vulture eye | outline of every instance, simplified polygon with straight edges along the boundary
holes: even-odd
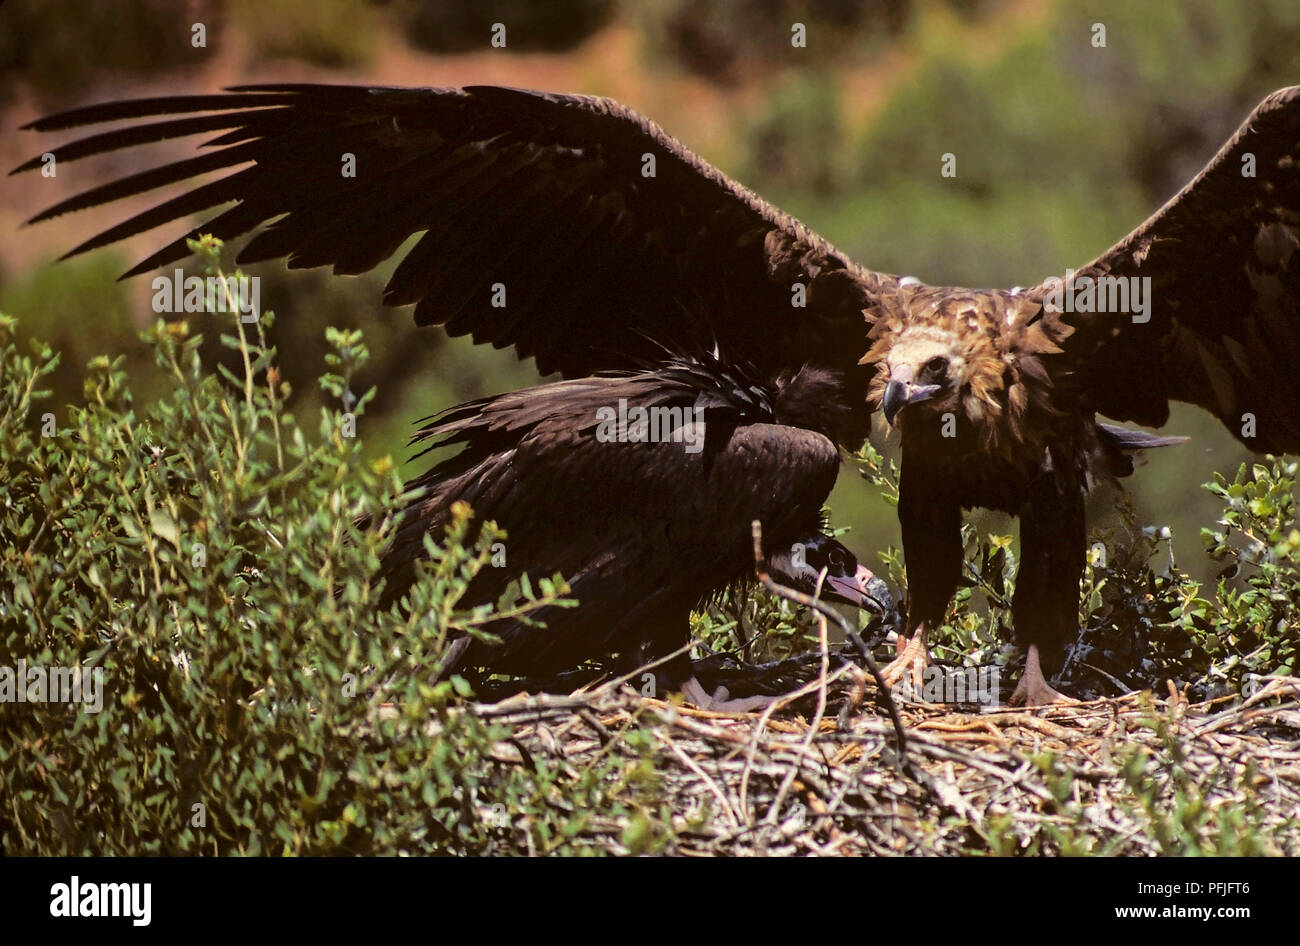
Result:
[[[949,360],[942,356],[935,356],[928,360],[923,368],[923,372],[932,376],[941,376],[946,374]]]
[[[837,568],[842,569],[846,565],[847,561],[846,557],[843,551],[837,548],[830,551],[830,563]]]

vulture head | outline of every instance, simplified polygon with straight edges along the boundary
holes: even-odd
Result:
[[[894,610],[894,600],[887,584],[858,562],[852,552],[836,540],[823,534],[816,534],[768,556],[769,569],[777,582],[809,595],[815,594],[822,571],[826,573],[821,585],[821,597],[825,600],[838,602],[865,609],[875,614],[886,615]]]
[[[977,424],[1002,413],[1008,385],[1008,372],[1015,374],[1002,330],[1004,321],[1018,320],[1022,306],[1008,294],[944,290],[942,294],[926,287],[887,307],[871,332],[874,343],[862,362],[874,365],[875,373],[871,389],[872,397],[890,425],[896,425],[904,408],[911,417],[923,411],[935,417],[952,411]]]
[[[929,405],[929,410],[940,412],[951,408],[960,384],[960,377],[964,363],[954,344],[955,340],[936,333],[908,333],[914,337],[900,339],[885,364],[887,375],[880,404],[887,422],[894,426],[898,414],[905,407],[924,403]]]

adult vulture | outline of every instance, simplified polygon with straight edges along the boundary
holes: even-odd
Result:
[[[60,162],[192,133],[210,135],[200,156],[131,175],[65,200],[34,219],[85,208],[214,171],[232,171],[135,216],[73,249],[81,253],[222,204],[231,206],[190,231],[231,239],[269,223],[241,249],[240,263],[287,257],[291,267],[332,265],[337,273],[365,272],[421,234],[388,281],[386,302],[415,305],[416,320],[536,357],[539,369],[576,379],[609,369],[634,370],[705,325],[721,351],[767,385],[810,371],[826,383],[794,422],[851,451],[864,442],[876,406],[900,429],[903,456],[900,514],[909,579],[906,644],[886,674],[893,681],[923,665],[926,631],[942,621],[960,575],[962,510],[982,505],[1021,517],[1022,557],[1012,616],[1028,662],[1013,700],[1036,704],[1061,699],[1044,678],[1074,629],[1085,543],[1084,496],[1091,483],[1130,472],[1129,451],[1151,441],[1141,434],[1103,427],[1096,415],[1160,426],[1177,399],[1211,411],[1252,450],[1300,451],[1300,145],[1300,88],[1283,89],[1265,99],[1199,175],[1135,231],[1065,281],[1054,278],[1025,291],[946,289],[869,271],[696,156],[650,121],[611,100],[488,87],[421,89],[262,85],[217,94],[107,103],[42,119],[29,126],[46,132],[119,120],[130,124],[52,150]],[[129,270],[142,274],[188,255],[183,236]],[[747,478],[733,488],[755,493]]]

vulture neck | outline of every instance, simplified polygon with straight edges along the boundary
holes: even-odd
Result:
[[[870,414],[866,400],[866,374],[850,379],[835,371],[806,364],[793,373],[778,378],[775,383],[776,396],[773,402],[773,417],[778,424],[807,429],[824,435],[839,447],[856,451],[865,440],[869,429]]]

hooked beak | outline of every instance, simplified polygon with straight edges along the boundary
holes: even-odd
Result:
[[[828,576],[825,580],[824,597],[864,609],[877,614],[886,614],[894,608],[893,598],[886,583],[877,577],[865,566],[859,565],[853,577]]]
[[[882,397],[881,408],[888,424],[894,425],[897,414],[904,406],[924,401],[932,397],[939,391],[941,386],[936,384],[914,384],[912,370],[901,366],[893,372]]]

